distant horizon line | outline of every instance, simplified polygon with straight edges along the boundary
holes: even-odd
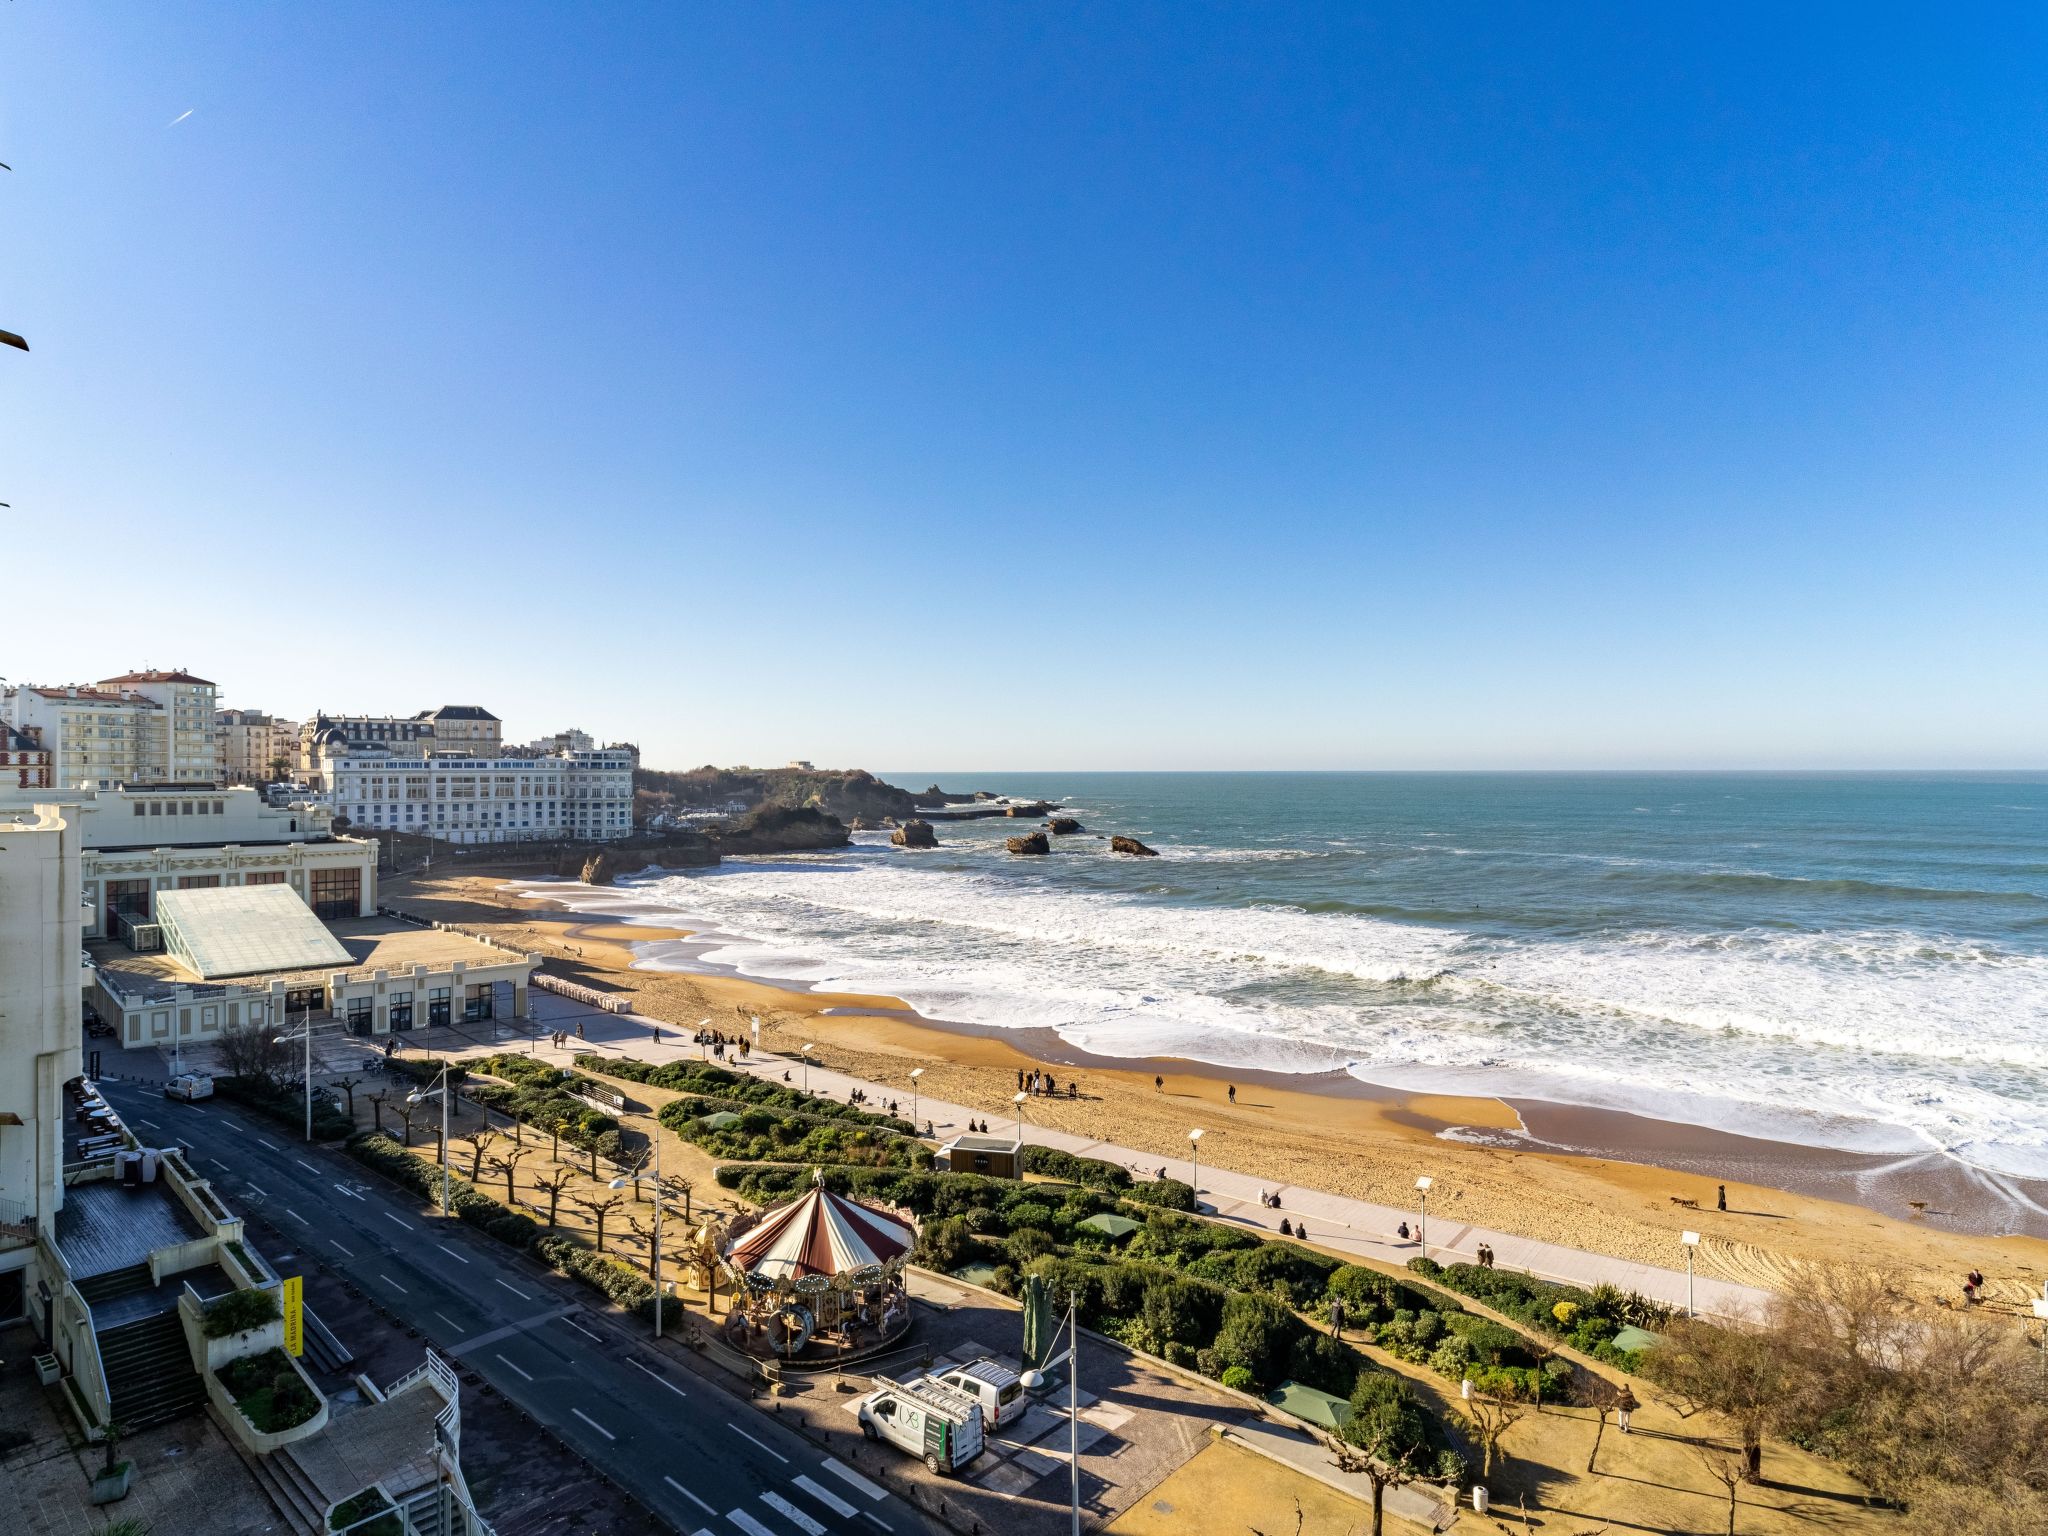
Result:
[[[1408,768],[1072,768],[874,769],[857,766],[813,768],[816,773],[867,772],[881,778],[926,776],[1019,775],[1204,774],[1255,776],[1545,775],[1678,776],[1888,777],[1909,776],[2048,776],[2048,764],[2036,766],[1919,767],[1915,766],[1843,767],[1430,767]],[[787,765],[731,767],[720,771],[765,773],[794,771]],[[647,771],[689,773],[708,765],[700,764],[690,768],[660,768]]]

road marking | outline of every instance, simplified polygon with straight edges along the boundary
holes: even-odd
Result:
[[[213,1158],[209,1157],[205,1160],[225,1172],[230,1170],[228,1165]]]
[[[579,1409],[572,1407],[572,1413],[597,1430],[611,1441],[616,1441],[617,1436]]]
[[[714,1508],[670,1476],[664,1475],[664,1481],[708,1513],[715,1516],[716,1512]]]
[[[762,1493],[761,1500],[787,1518],[808,1536],[826,1536],[826,1528],[795,1506],[771,1491]]]
[[[823,1468],[865,1495],[872,1500],[879,1501],[886,1497],[885,1490],[833,1459],[827,1458],[822,1464]]]
[[[436,1311],[435,1315],[440,1318],[452,1328],[460,1332],[462,1326],[456,1321],[443,1312]]]
[[[337,1183],[333,1186],[338,1192],[367,1203],[365,1197],[341,1183]]]
[[[728,1422],[726,1426],[780,1462],[786,1464],[789,1459],[737,1425]]]
[[[302,1224],[311,1225],[308,1221],[297,1213],[289,1208],[284,1208],[286,1213]]]
[[[497,1279],[496,1282],[524,1300],[532,1300],[531,1295],[501,1279]]]
[[[836,1495],[820,1486],[806,1476],[800,1475],[794,1479],[794,1485],[809,1494],[842,1518],[849,1518],[856,1513],[855,1507],[845,1502]]]
[[[260,1186],[256,1186],[253,1182],[248,1182],[246,1188],[250,1191],[265,1199],[268,1198],[267,1191],[263,1190]]]
[[[383,1281],[402,1294],[410,1294],[404,1287],[387,1275],[379,1275]]]
[[[352,1252],[336,1240],[330,1239],[331,1244],[345,1256],[353,1258]]]
[[[873,1513],[868,1511],[862,1511],[863,1516],[869,1520],[882,1530],[891,1532],[893,1536],[894,1529],[889,1523]]]
[[[317,1174],[322,1171],[319,1167],[308,1162],[302,1159],[293,1159],[302,1167]]]
[[[404,1220],[389,1212],[385,1212],[386,1217],[399,1225],[403,1228],[409,1231],[415,1230],[412,1224]]]
[[[531,1382],[535,1380],[533,1376],[508,1358],[501,1354],[496,1354],[495,1358],[528,1381]]]
[[[445,1348],[443,1352],[450,1354],[467,1354],[533,1329],[568,1313],[575,1304],[570,1304],[540,1313],[460,1341]]]
[[[629,1356],[628,1362],[661,1384],[681,1397],[687,1398],[688,1394],[637,1359]]]
[[[450,1256],[465,1264],[470,1262],[466,1257],[443,1244],[435,1244],[439,1249]]]
[[[601,1337],[590,1330],[575,1322],[572,1318],[565,1317],[561,1320],[595,1342],[602,1342]]]
[[[743,1509],[735,1509],[728,1512],[726,1518],[749,1536],[775,1536],[774,1532],[756,1520]]]
[[[138,1123],[151,1127],[153,1129],[161,1129],[155,1122],[139,1116],[135,1117]]]
[[[256,1139],[262,1144],[274,1150],[282,1150],[279,1145],[261,1136],[257,1136]]]

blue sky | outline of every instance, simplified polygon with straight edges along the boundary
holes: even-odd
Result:
[[[650,762],[952,763],[964,768],[2041,765],[2048,762],[2048,115],[2040,12],[1739,8],[1053,6],[373,6],[6,6],[0,25],[0,320],[36,350],[0,355],[6,677],[54,682],[177,663],[223,682],[229,702],[288,713],[487,702],[519,736],[567,724],[642,742]]]

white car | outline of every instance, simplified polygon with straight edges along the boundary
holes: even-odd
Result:
[[[871,1440],[884,1441],[921,1458],[934,1475],[947,1475],[971,1463],[984,1449],[983,1419],[979,1403],[926,1377],[901,1384],[887,1384],[863,1399],[857,1411],[864,1435]]]

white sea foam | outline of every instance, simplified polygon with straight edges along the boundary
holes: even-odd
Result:
[[[687,915],[713,939],[703,961],[819,988],[893,994],[928,1015],[993,1026],[1049,1026],[1080,1047],[1109,1056],[1167,1055],[1286,1071],[1349,1069],[1377,1081],[1556,1097],[1780,1136],[1873,1148],[1934,1147],[2011,1174],[2048,1174],[2048,961],[1929,933],[1751,931],[1711,936],[1645,931],[1572,938],[1506,939],[1358,915],[1267,905],[1168,905],[1137,894],[907,856],[863,835],[851,854],[731,861],[715,870],[632,881],[629,895]]]

